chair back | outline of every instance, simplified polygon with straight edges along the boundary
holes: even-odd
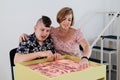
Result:
[[[9,54],[10,60],[10,64],[11,66],[15,66],[14,62],[14,58],[17,48],[15,48],[11,50]]]

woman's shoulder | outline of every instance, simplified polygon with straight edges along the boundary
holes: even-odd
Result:
[[[51,34],[51,36],[55,35],[55,34],[57,31],[57,27],[55,27],[51,26],[50,36]]]
[[[58,27],[51,27],[51,33],[55,33],[58,32]]]
[[[76,33],[81,33],[81,29],[70,28]]]
[[[76,29],[74,28],[70,28],[71,30],[76,31]]]
[[[51,29],[57,29],[58,27],[51,26]]]
[[[80,29],[71,28],[71,31],[75,33],[81,32],[80,31]]]
[[[57,29],[57,27],[55,27],[51,26],[51,31],[53,31]]]
[[[72,32],[73,32],[75,37],[82,36],[83,36],[83,32],[82,34],[81,29],[79,29],[71,28]]]

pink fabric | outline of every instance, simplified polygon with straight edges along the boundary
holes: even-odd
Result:
[[[36,64],[30,65],[28,67],[35,71],[39,72],[47,76],[51,77],[55,77],[59,75],[66,74],[67,73],[79,71],[84,69],[80,69],[79,63],[75,62],[71,60],[65,59],[62,60],[59,60],[51,62],[40,63]]]
[[[81,57],[81,53],[82,53],[79,48],[80,41],[83,39],[84,39],[82,32],[80,30],[76,30],[76,31],[73,35],[69,41],[65,42],[58,38],[57,38],[55,34],[57,33],[56,30],[57,29],[52,27],[51,32],[51,36],[53,40],[55,47],[57,51],[58,52],[63,55],[66,54],[78,57],[80,58]]]

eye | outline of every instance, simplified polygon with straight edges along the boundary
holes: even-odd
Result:
[[[41,31],[44,31],[44,29],[41,29]]]
[[[72,19],[68,19],[68,21],[72,21]]]
[[[66,20],[66,18],[62,18],[62,21]]]
[[[48,32],[50,32],[50,30],[45,31]]]

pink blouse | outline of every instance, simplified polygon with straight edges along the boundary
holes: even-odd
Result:
[[[59,53],[63,55],[67,54],[70,55],[75,56],[81,58],[82,54],[82,53],[79,48],[80,41],[83,39],[84,39],[84,37],[81,31],[80,30],[76,30],[76,31],[73,35],[69,41],[65,42],[60,39],[57,37],[56,37],[55,33],[56,35],[56,28],[52,27],[51,30],[51,36],[53,40],[55,48],[57,51]]]

